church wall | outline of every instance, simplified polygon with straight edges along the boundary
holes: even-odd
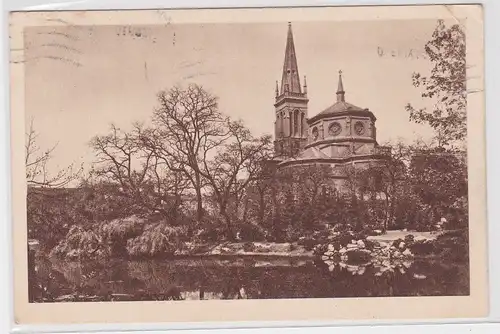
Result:
[[[323,152],[329,156],[334,158],[339,157],[345,157],[349,155],[350,155],[350,145],[348,144],[332,144],[330,145],[326,145],[321,148],[322,153]]]
[[[362,117],[352,117],[351,124],[351,132],[354,137],[360,137],[376,139],[374,128],[374,124],[373,122],[370,118]],[[356,130],[358,130],[357,126],[358,124],[362,124],[363,128],[361,129],[363,129],[361,133]]]
[[[375,143],[355,143],[354,146],[354,155],[363,155],[374,154],[375,148]]]
[[[345,116],[343,117],[335,117],[325,118],[318,120],[313,123],[309,124],[308,144],[313,144],[314,142],[326,140],[336,139],[359,138],[376,140],[374,123],[370,118],[364,117]]]

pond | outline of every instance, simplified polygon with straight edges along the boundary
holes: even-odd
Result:
[[[372,266],[327,266],[324,262],[308,259],[235,257],[230,259],[216,258],[191,258],[172,260],[127,261],[118,259],[98,262],[58,262],[39,257],[31,262],[29,278],[31,302],[94,301],[118,301],[228,299],[326,298],[400,296],[445,296],[469,294],[469,276],[467,264],[449,263],[427,260],[415,260],[403,267],[381,273]]]

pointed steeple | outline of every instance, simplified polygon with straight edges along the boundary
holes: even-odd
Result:
[[[300,81],[294,43],[291,25],[290,21],[288,24],[288,31],[283,69],[280,94],[282,94],[285,92],[298,93],[302,93],[301,90]]]
[[[342,80],[342,70],[339,71],[339,75],[338,88],[336,93],[337,95],[337,102],[345,102],[345,93]]]

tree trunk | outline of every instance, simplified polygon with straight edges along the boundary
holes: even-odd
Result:
[[[224,218],[226,221],[226,231],[227,237],[229,241],[234,241],[235,239],[235,237],[232,224],[231,219],[227,213],[228,212],[224,212],[223,214]]]
[[[259,201],[259,221],[262,227],[263,226],[265,225],[264,218],[266,206],[265,200],[265,196],[263,192],[260,194]]]
[[[385,195],[386,209],[385,216],[386,214],[384,225],[384,231],[388,231],[387,230],[390,220],[391,215],[390,212],[390,202],[389,197],[386,193]]]
[[[244,204],[243,214],[242,221],[245,222],[247,221],[248,211],[249,202],[248,197],[245,197]]]
[[[203,200],[201,190],[201,183],[200,176],[197,174],[196,173],[195,180],[196,184],[195,188],[196,192],[197,208],[197,220],[200,221],[203,219]]]
[[[234,241],[235,239],[234,231],[233,231],[231,219],[228,213],[227,214],[227,209],[225,204],[219,204],[220,206],[219,212],[224,219],[226,223],[226,237],[227,237],[229,241]]]

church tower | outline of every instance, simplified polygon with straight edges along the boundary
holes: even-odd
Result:
[[[304,86],[301,87],[293,37],[291,24],[289,22],[281,84],[276,81],[275,100],[275,114],[276,118],[275,123],[275,152],[278,157],[286,158],[295,156],[306,146],[308,130],[307,125],[307,107],[308,103],[306,78],[304,76]]]

